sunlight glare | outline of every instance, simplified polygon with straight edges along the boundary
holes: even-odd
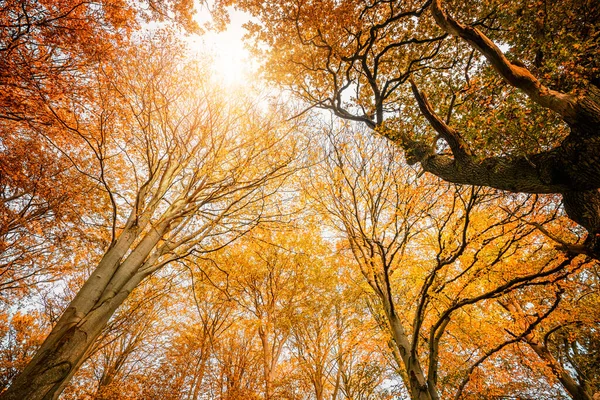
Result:
[[[225,32],[217,32],[209,31],[200,36],[190,37],[189,44],[194,56],[203,57],[208,56],[212,58],[212,66],[213,78],[222,84],[239,87],[248,85],[253,70],[252,63],[249,52],[245,47],[243,41],[244,30],[242,25],[250,19],[247,14],[241,12],[231,11],[231,22]]]

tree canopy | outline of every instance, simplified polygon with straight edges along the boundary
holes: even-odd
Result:
[[[418,163],[422,169],[449,182],[490,187],[512,192],[561,195],[569,217],[585,228],[589,234],[585,248],[571,247],[573,251],[595,253],[598,224],[598,155],[599,10],[597,2],[576,0],[558,3],[543,1],[510,2],[392,1],[285,1],[270,5],[250,0],[221,2],[221,6],[232,4],[256,16],[260,22],[249,23],[256,52],[267,58],[264,67],[268,78],[281,84],[306,101],[307,106],[329,109],[342,118],[363,123],[403,147],[408,164]]]
[[[188,0],[21,1],[0,3],[0,399],[199,399],[332,400],[409,399],[413,400],[518,398],[596,400],[600,393],[600,192],[600,53],[600,4],[592,0],[463,2],[435,0],[298,0],[290,1],[222,0],[196,3]],[[233,7],[248,13],[247,38],[260,71],[243,85],[221,82],[207,47],[194,55],[189,38],[208,28],[226,29]],[[198,10],[213,16],[209,27],[194,16]]]

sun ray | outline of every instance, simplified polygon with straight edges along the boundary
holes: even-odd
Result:
[[[252,79],[252,74],[255,69],[249,51],[245,46],[243,40],[244,33],[243,24],[249,20],[249,16],[245,13],[241,12],[231,11],[231,22],[225,31],[220,32],[208,31],[201,35],[190,37],[188,41],[193,56],[203,57],[207,56],[211,58],[212,70],[214,77],[221,83],[230,86],[245,86],[250,84]],[[198,18],[203,19],[202,14]]]

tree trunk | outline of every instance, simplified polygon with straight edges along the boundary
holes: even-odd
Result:
[[[439,395],[436,388],[428,383],[418,358],[411,356],[411,345],[408,337],[394,309],[393,305],[387,296],[383,296],[382,300],[384,308],[391,330],[392,335],[397,346],[408,377],[411,400],[439,400]]]
[[[4,394],[0,398],[4,400],[45,400],[56,399],[68,383],[76,371],[86,358],[86,354],[100,334],[117,308],[126,298],[135,285],[131,285],[131,289],[125,289],[111,300],[100,305],[83,316],[78,324],[72,324],[62,317],[59,322],[28,365]]]
[[[269,328],[270,322],[268,321],[266,322],[267,328],[259,327],[259,335],[263,349],[263,372],[265,383],[265,389],[264,396],[265,400],[271,400],[273,392],[273,372],[274,367],[273,358],[273,354],[271,346],[269,339],[271,331]]]
[[[475,155],[462,140],[460,133],[455,131],[436,115],[426,97],[412,81],[414,95],[422,113],[439,134],[451,145],[453,155],[437,154],[431,145],[411,138],[396,132],[387,132],[383,129],[381,133],[400,144],[405,150],[408,163],[419,163],[424,170],[433,174],[448,182],[489,187],[512,192],[541,194],[548,193],[562,194],[565,211],[571,219],[587,229],[589,234],[586,243],[586,254],[600,260],[600,195],[598,191],[600,185],[600,89],[591,83],[578,97],[571,96],[571,111],[567,122],[572,130],[559,146],[549,150],[534,154],[480,158]]]
[[[555,359],[546,346],[531,337],[527,337],[526,341],[528,344],[535,352],[548,366],[552,371],[556,377],[561,383],[565,389],[574,400],[592,400],[592,394],[588,392],[572,378],[569,374]]]
[[[316,378],[314,383],[315,393],[315,399],[318,400],[324,400],[323,392],[324,392],[322,383]]]
[[[205,351],[203,345],[203,349],[201,354],[201,358],[198,362],[194,371],[194,378],[192,383],[191,394],[191,400],[196,400],[199,398],[205,371],[206,363]]]
[[[148,257],[169,226],[168,222],[163,222],[148,232],[123,261],[123,257],[129,250],[137,236],[140,226],[128,226],[108,250],[93,273],[84,284],[27,366],[16,378],[10,387],[0,396],[0,400],[48,400],[57,398],[80,366],[85,361],[88,352],[116,310],[125,300],[131,292],[149,273],[144,271],[144,267],[149,267],[148,262],[155,261],[154,254]]]

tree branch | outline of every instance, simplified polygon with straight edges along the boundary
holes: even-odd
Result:
[[[511,63],[500,49],[484,34],[478,29],[464,24],[453,19],[442,9],[442,0],[434,0],[431,4],[431,10],[436,22],[443,30],[464,40],[472,47],[480,52],[490,63],[497,72],[511,85],[523,91],[534,101],[542,106],[557,112],[568,123],[576,123],[578,115],[578,102],[575,96],[552,90],[540,83],[527,68]]]

